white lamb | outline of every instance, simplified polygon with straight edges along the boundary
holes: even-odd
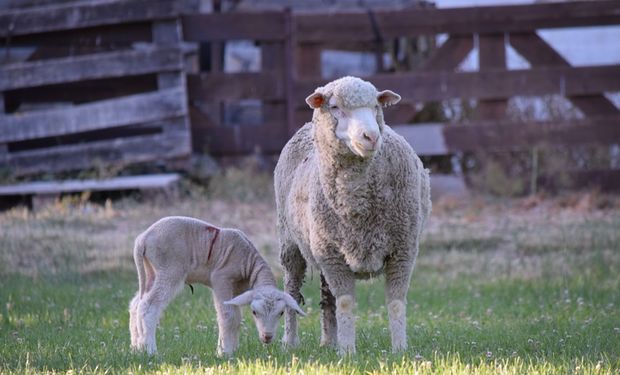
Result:
[[[293,298],[288,294],[277,289],[273,273],[268,265],[245,235],[237,229],[218,228],[208,223],[188,217],[166,217],[158,221],[137,237],[134,250],[134,257],[139,279],[139,291],[130,303],[130,328],[132,348],[153,354],[157,352],[155,334],[160,317],[164,309],[183,287],[184,283],[201,283],[212,288],[214,304],[216,308],[219,333],[217,355],[230,355],[238,347],[241,316],[239,306],[250,304],[260,339],[264,343],[272,342],[279,319],[286,307],[301,315],[305,315]]]
[[[314,109],[313,120],[298,131],[289,141],[281,153],[275,172],[275,183],[281,258],[285,273],[285,288],[298,302],[302,298],[299,291],[303,282],[307,261],[321,270],[322,345],[336,345],[341,353],[355,353],[355,280],[384,273],[386,283],[386,298],[393,352],[407,349],[406,326],[406,297],[419,246],[420,235],[431,212],[429,173],[408,143],[384,123],[382,108],[397,103],[401,97],[390,90],[378,92],[372,84],[355,77],[344,77],[317,89],[305,101]],[[299,345],[296,318],[292,311],[286,314],[284,344],[292,346]]]

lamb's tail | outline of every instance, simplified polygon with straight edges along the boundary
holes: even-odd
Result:
[[[138,275],[139,287],[139,295],[141,299],[146,290],[146,273],[144,261],[144,256],[146,249],[145,242],[143,236],[138,236],[136,239],[134,249],[134,260],[136,267]]]

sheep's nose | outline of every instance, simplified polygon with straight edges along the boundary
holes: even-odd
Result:
[[[364,132],[363,134],[363,138],[374,146],[377,142],[378,138],[378,134],[373,132]]]

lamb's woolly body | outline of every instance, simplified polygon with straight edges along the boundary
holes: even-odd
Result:
[[[347,147],[334,136],[335,120],[324,106],[314,110],[313,121],[300,129],[285,146],[275,171],[275,184],[279,234],[281,245],[281,260],[284,267],[288,291],[294,296],[304,267],[298,263],[310,262],[322,271],[338,304],[340,299],[354,295],[354,280],[385,272],[387,302],[404,301],[417,254],[419,237],[431,210],[428,172],[407,142],[384,123],[382,111],[378,108],[377,117],[383,144],[372,158],[362,158],[351,153]],[[377,106],[377,91],[370,83],[351,77],[345,77],[316,90],[327,97],[335,96],[338,103],[349,108]],[[339,347],[343,351],[352,351],[350,339],[342,337],[340,323],[351,325],[349,317],[337,313]],[[390,312],[390,318],[403,320],[390,324],[394,328],[404,326],[404,307]],[[392,332],[393,348],[399,350],[406,346],[406,338]],[[324,328],[322,341],[334,342],[334,333]],[[294,337],[297,333],[287,329],[286,334]],[[333,327],[329,321],[323,326]],[[292,323],[293,317],[286,322]]]
[[[286,297],[292,300],[288,295],[276,289],[275,279],[270,267],[243,233],[237,229],[219,228],[200,220],[184,217],[168,217],[160,220],[137,237],[134,250],[134,256],[139,278],[139,291],[130,304],[130,327],[132,346],[137,349],[145,349],[150,353],[156,352],[155,333],[156,327],[163,310],[183,287],[184,283],[202,283],[212,289],[216,308],[219,331],[218,354],[229,354],[237,348],[239,329],[241,317],[238,305],[252,303],[253,309],[259,309],[268,319],[270,314],[279,315],[277,308],[283,309],[286,304]],[[251,297],[247,298],[241,303],[229,304],[241,294],[252,293]],[[262,322],[257,317],[257,328]],[[273,332],[269,331],[269,336],[273,336]]]

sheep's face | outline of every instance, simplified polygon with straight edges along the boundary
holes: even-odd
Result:
[[[370,107],[347,108],[338,104],[336,98],[332,96],[328,102],[328,112],[336,119],[335,136],[348,147],[350,151],[354,154],[364,158],[371,157],[381,147],[381,130],[377,121],[377,114],[380,109],[378,105]]]
[[[249,304],[256,327],[261,341],[266,344],[272,342],[275,336],[280,318],[284,313],[287,308],[303,316],[306,316],[295,300],[288,294],[274,288],[260,288],[262,289],[251,290],[244,293],[225,303],[226,304],[239,306]]]
[[[334,120],[334,136],[340,141],[345,144],[350,152],[363,158],[370,158],[380,149],[382,142],[382,127],[383,119],[381,107],[395,104],[400,100],[400,96],[389,90],[378,92],[372,84],[355,77],[344,77],[316,90],[306,101],[310,107],[328,113]]]

